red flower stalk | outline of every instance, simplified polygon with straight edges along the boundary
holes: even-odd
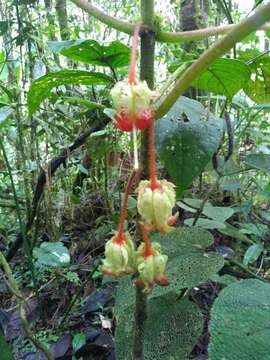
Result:
[[[128,202],[128,198],[131,188],[133,180],[136,175],[136,171],[134,170],[131,174],[128,180],[127,186],[126,186],[124,198],[121,210],[121,213],[120,220],[117,233],[113,240],[113,242],[119,244],[123,244],[126,240],[125,234],[124,233],[124,229],[127,211]]]

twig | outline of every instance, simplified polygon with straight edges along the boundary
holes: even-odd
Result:
[[[44,344],[38,340],[35,336],[31,331],[26,317],[25,306],[25,301],[19,289],[16,281],[12,273],[8,263],[1,251],[0,252],[0,264],[2,267],[6,277],[8,286],[11,291],[15,297],[19,307],[20,313],[20,318],[22,326],[25,332],[27,337],[33,342],[38,349],[44,353],[48,360],[54,360],[53,356]]]

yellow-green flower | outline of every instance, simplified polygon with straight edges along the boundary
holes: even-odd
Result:
[[[145,226],[158,230],[162,232],[166,232],[171,231],[172,227],[168,225],[168,220],[172,214],[172,209],[175,203],[175,199],[176,197],[174,188],[174,184],[166,180],[162,180],[158,182],[159,186],[152,190],[150,181],[145,180],[140,182],[138,190],[138,200],[137,204],[138,210],[141,216]]]
[[[133,242],[129,234],[125,232],[125,234],[121,236],[117,234],[105,244],[105,258],[102,265],[101,265],[100,269],[104,274],[111,275],[118,277],[127,274],[132,274],[135,270],[135,250]]]

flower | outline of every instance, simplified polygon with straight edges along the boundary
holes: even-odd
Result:
[[[168,222],[172,214],[172,209],[175,203],[175,199],[176,197],[174,188],[174,184],[166,180],[162,180],[156,183],[158,185],[153,188],[150,181],[144,180],[140,182],[138,190],[138,200],[137,204],[138,210],[146,227],[164,232],[172,231],[172,228]]]
[[[163,286],[169,285],[169,281],[165,275],[165,270],[168,258],[168,255],[161,255],[161,247],[159,243],[155,242],[151,244],[152,245],[143,243],[138,247],[137,252],[137,269],[139,273],[139,278],[134,281],[139,287],[143,288],[145,292],[149,292],[153,287],[156,284]]]
[[[110,240],[106,243],[105,248],[105,258],[102,265],[101,265],[100,269],[104,274],[111,275],[117,277],[121,276],[125,274],[132,274],[135,270],[135,250],[133,242],[128,232],[122,235],[118,233]]]
[[[124,131],[131,132],[134,123],[137,129],[144,130],[148,126],[149,122],[153,115],[153,112],[151,108],[151,101],[155,98],[156,94],[154,91],[150,90],[146,82],[145,81],[134,84],[130,84],[126,81],[117,82],[113,89],[111,90],[111,94],[114,105],[117,112],[114,123],[116,127]]]

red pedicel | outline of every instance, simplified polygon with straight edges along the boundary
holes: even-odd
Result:
[[[116,127],[121,130],[127,132],[131,132],[132,130],[132,124],[131,120],[127,114],[126,112],[122,111],[116,115],[114,122],[115,127]]]
[[[162,286],[168,286],[170,283],[166,276],[164,276],[160,278],[158,282],[159,285]]]
[[[146,111],[141,112],[138,117],[137,117],[135,122],[136,128],[137,128],[143,131],[144,130],[149,126],[149,122],[153,115],[153,112],[150,110],[144,110]]]

